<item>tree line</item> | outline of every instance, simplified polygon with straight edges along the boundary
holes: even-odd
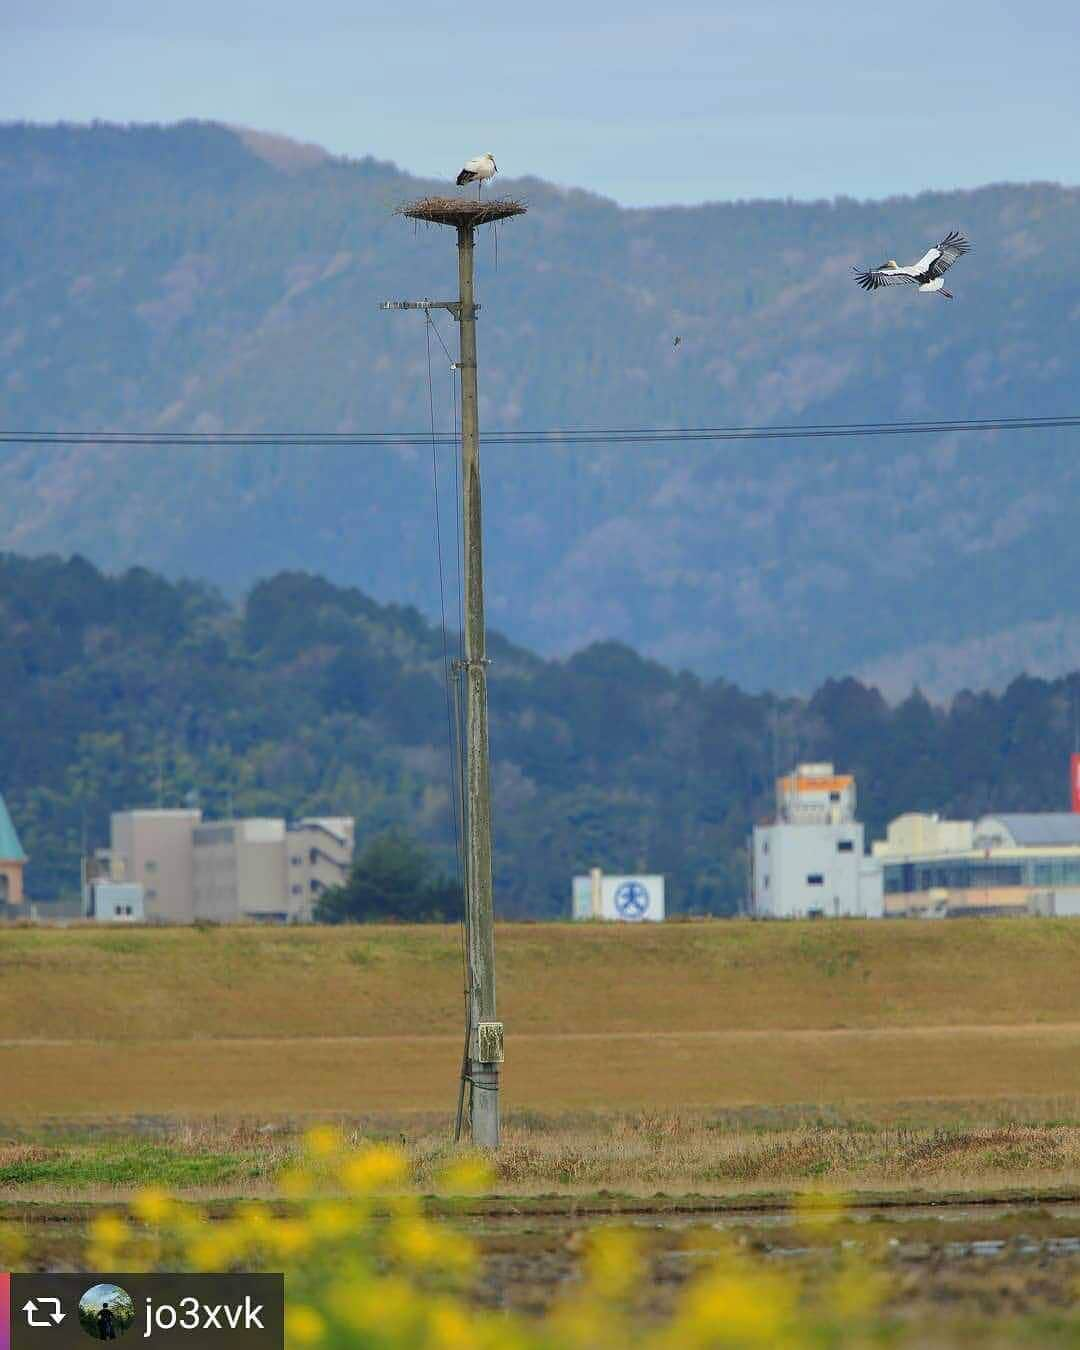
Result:
[[[413,607],[379,604],[361,591],[290,571],[258,583],[239,606],[201,583],[171,582],[140,568],[110,577],[82,559],[0,557],[0,784],[31,860],[26,876],[31,897],[44,901],[77,891],[80,850],[107,843],[110,812],[142,805],[198,803],[206,815],[354,815],[360,855],[373,840],[380,846],[369,860],[396,875],[413,917],[454,917],[459,896],[442,634]],[[490,682],[497,909],[505,916],[549,917],[568,913],[571,876],[592,867],[664,872],[672,912],[732,913],[745,896],[747,834],[772,811],[775,775],[799,759],[828,759],[857,776],[861,816],[873,837],[901,812],[921,810],[968,818],[992,810],[1068,810],[1067,764],[1080,697],[1080,674],[1053,680],[1020,677],[1000,693],[963,693],[941,707],[916,692],[895,706],[853,678],[831,679],[806,698],[747,692],[728,682],[673,670],[619,643],[597,642],[564,660],[547,660],[492,633]],[[354,917],[373,913],[362,880],[353,890]]]

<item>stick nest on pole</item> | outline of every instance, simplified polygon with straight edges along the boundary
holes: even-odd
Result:
[[[477,226],[524,214],[528,208],[521,202],[511,198],[494,198],[478,201],[463,197],[449,196],[430,196],[399,206],[395,213],[411,219],[449,226]]]

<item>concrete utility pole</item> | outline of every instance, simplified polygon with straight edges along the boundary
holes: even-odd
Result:
[[[472,1144],[482,1148],[498,1147],[500,1136],[499,1089],[503,1047],[503,1026],[497,1019],[495,965],[491,809],[483,575],[483,552],[477,380],[476,316],[479,308],[474,301],[474,250],[476,225],[522,213],[525,209],[515,202],[472,202],[453,197],[426,199],[403,208],[401,214],[414,219],[457,227],[459,300],[387,302],[383,308],[447,309],[459,323],[459,369],[461,396],[462,504],[465,603],[464,644],[466,782],[464,810],[465,844],[468,1035],[463,1071],[470,1088]]]

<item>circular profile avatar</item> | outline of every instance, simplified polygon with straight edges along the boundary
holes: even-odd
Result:
[[[117,1340],[128,1330],[135,1320],[135,1308],[130,1295],[116,1284],[100,1283],[91,1287],[82,1295],[78,1307],[79,1321],[84,1331],[90,1336],[100,1340]]]

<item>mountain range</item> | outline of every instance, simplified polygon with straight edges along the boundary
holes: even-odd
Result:
[[[918,684],[934,695],[1003,684],[1021,669],[1051,675],[1080,664],[1080,467],[1072,429],[705,443],[489,445],[484,449],[488,619],[510,638],[550,657],[616,638],[667,664],[759,689],[806,691],[827,677],[852,671],[894,696]],[[1019,183],[882,201],[747,201],[640,210],[508,172],[496,188],[525,200],[529,214],[480,233],[477,255],[482,430],[824,424],[1076,414],[1076,342],[1080,319],[1080,189]],[[454,294],[456,275],[452,235],[402,221],[395,207],[430,190],[454,191],[372,159],[349,161],[279,138],[201,121],[168,126],[0,126],[0,431],[411,431],[450,427],[456,334],[447,315],[427,334],[421,315],[379,312],[380,300]],[[438,589],[430,448],[136,447],[0,443],[0,549],[77,552],[110,569],[136,564],[211,581],[233,596],[279,569],[305,569],[432,615],[456,608],[450,452],[438,457],[445,592]],[[955,302],[900,287],[866,296],[852,282],[850,268],[913,258],[953,227],[975,243],[949,276]]]

